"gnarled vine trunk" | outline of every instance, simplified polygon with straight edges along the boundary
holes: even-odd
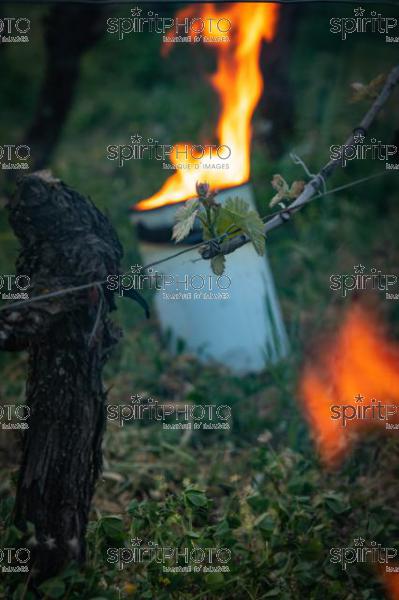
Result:
[[[85,534],[94,487],[101,468],[101,445],[105,424],[105,393],[102,382],[102,369],[110,350],[121,334],[107,316],[114,306],[109,292],[99,285],[76,292],[42,299],[28,305],[12,307],[0,313],[0,350],[28,350],[29,366],[25,401],[30,408],[29,426],[24,439],[22,464],[18,481],[15,514],[16,524],[23,530],[29,521],[36,527],[31,549],[33,575],[36,582],[52,576],[71,560],[83,562],[85,554]],[[19,183],[15,197],[9,202],[10,222],[21,244],[16,273],[30,276],[30,297],[104,279],[111,273],[118,273],[122,249],[114,230],[108,221],[91,202],[44,171],[24,177]]]

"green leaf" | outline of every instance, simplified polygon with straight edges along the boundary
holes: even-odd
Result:
[[[240,517],[236,514],[232,514],[232,515],[227,516],[227,521],[231,528],[232,529],[236,529],[241,526],[242,521],[241,521]]]
[[[215,530],[215,535],[218,536],[223,536],[229,533],[231,529],[229,524],[227,520],[223,519],[218,525]]]
[[[211,587],[218,587],[224,584],[224,577],[223,573],[210,573],[205,576],[205,578],[206,584]]]
[[[275,521],[272,516],[266,513],[261,515],[256,519],[255,524],[254,522],[255,527],[259,527],[260,530],[265,532],[266,533],[271,533],[274,529],[276,525]]]
[[[289,554],[285,552],[276,552],[273,556],[273,560],[276,566],[277,564],[278,568],[282,568],[285,566],[289,559]]]
[[[214,274],[219,276],[222,275],[225,269],[225,256],[221,254],[219,254],[211,259],[211,267]]]
[[[301,557],[305,559],[312,560],[322,559],[324,555],[324,549],[321,541],[318,537],[314,537],[307,540],[306,543],[302,545],[300,549],[300,553]]]
[[[173,228],[172,239],[174,239],[176,243],[182,241],[190,232],[194,225],[195,219],[198,213],[200,208],[200,204],[198,200],[190,200],[185,202],[184,206],[177,210],[175,217],[176,222]]]
[[[258,513],[266,511],[269,505],[269,499],[264,497],[257,493],[247,498],[247,502],[253,511]]]
[[[217,229],[219,234],[223,234],[229,229],[233,230],[235,228],[243,232],[249,237],[255,248],[256,252],[260,255],[264,254],[265,235],[263,229],[264,225],[257,212],[251,209],[246,201],[238,197],[233,198],[228,198],[224,204],[220,208],[217,221]],[[237,235],[235,231],[232,235]]]
[[[138,510],[139,506],[139,502],[135,499],[133,499],[129,504],[127,510],[128,514],[130,515],[134,515]]]
[[[197,532],[191,531],[186,530],[188,531],[185,531],[185,535],[190,538],[195,539],[199,539],[201,536],[202,535]]]
[[[196,507],[203,507],[207,505],[208,501],[205,494],[202,491],[194,489],[189,489],[184,492],[184,494],[186,499],[188,503]]]
[[[100,522],[100,530],[104,535],[105,537],[118,542],[122,542],[125,536],[124,531],[124,527],[122,519],[118,517],[114,516],[108,516],[102,518]]]
[[[343,494],[333,492],[329,492],[324,495],[325,502],[329,509],[336,514],[341,514],[348,511],[350,508],[348,501]]]
[[[311,482],[307,480],[305,476],[294,475],[292,479],[288,484],[287,488],[288,488],[289,492],[295,495],[302,495],[311,493],[312,487]]]
[[[268,598],[280,596],[281,592],[280,588],[276,588],[278,587],[274,588],[265,594],[265,599],[266,597]]]
[[[66,588],[64,582],[60,579],[54,578],[46,581],[39,586],[39,590],[43,592],[48,598],[56,599],[64,597],[65,590]]]

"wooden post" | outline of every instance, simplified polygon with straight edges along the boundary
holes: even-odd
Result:
[[[31,553],[33,578],[40,581],[53,575],[72,559],[82,563],[85,556],[85,534],[94,487],[102,465],[101,444],[106,422],[105,403],[106,396],[102,382],[102,369],[111,349],[121,335],[107,315],[114,308],[112,296],[106,289],[96,286],[78,292],[45,299],[23,306],[8,309],[0,313],[0,350],[28,350],[29,366],[27,377],[26,402],[30,408],[29,427],[25,435],[22,460],[17,489],[15,520],[18,527],[24,529],[28,521],[35,525],[36,533]],[[30,276],[30,296],[105,279],[109,273],[119,273],[119,265],[123,251],[113,227],[93,203],[46,172],[38,172],[20,179],[15,196],[8,205],[10,223],[21,244],[21,249],[17,262],[17,273]]]

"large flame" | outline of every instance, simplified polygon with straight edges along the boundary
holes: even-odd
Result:
[[[278,4],[256,3],[237,3],[216,8],[214,4],[192,5],[178,12],[177,17],[201,17],[207,25],[210,19],[227,19],[232,23],[229,33],[230,41],[218,41],[207,45],[217,47],[217,71],[210,79],[214,88],[218,93],[221,103],[221,113],[216,131],[219,146],[228,146],[232,154],[226,161],[214,154],[210,160],[208,152],[202,159],[195,159],[190,156],[182,158],[184,148],[182,144],[177,144],[170,158],[174,166],[186,165],[190,168],[181,168],[168,178],[159,191],[151,197],[136,204],[134,209],[145,210],[157,208],[164,205],[180,202],[195,195],[195,183],[200,179],[219,189],[241,184],[249,179],[250,171],[250,161],[251,119],[262,92],[263,84],[259,64],[259,58],[262,40],[270,41],[274,36],[278,12]],[[215,31],[203,31],[204,35],[215,36]],[[181,153],[177,160],[175,154],[176,150]],[[216,168],[223,166],[228,162],[229,168]],[[211,163],[212,168],[203,168]]]
[[[375,427],[386,427],[386,421],[378,418],[371,418],[371,408],[364,414],[364,408],[379,404],[392,406],[391,413],[397,410],[397,414],[389,418],[389,424],[397,423],[399,412],[399,346],[388,339],[383,329],[372,312],[354,304],[348,312],[335,338],[327,342],[322,348],[317,361],[306,364],[300,384],[301,393],[316,442],[322,458],[328,466],[335,466],[340,462],[358,436],[365,431]],[[351,417],[344,428],[342,419],[333,419],[332,415],[342,414],[343,409]],[[350,408],[332,410],[332,406],[353,405],[355,412]]]

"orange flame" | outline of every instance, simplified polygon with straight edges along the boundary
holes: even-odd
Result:
[[[193,158],[190,152],[186,152],[187,157],[181,158],[185,148],[183,144],[176,144],[171,155],[171,161],[175,167],[181,166],[162,186],[160,190],[151,197],[136,204],[135,209],[146,210],[180,202],[195,195],[195,185],[199,178],[199,172],[202,180],[219,189],[241,184],[249,179],[250,169],[250,160],[249,156],[251,133],[251,117],[262,93],[263,85],[259,64],[259,58],[262,40],[270,41],[274,35],[277,21],[278,5],[263,3],[237,3],[216,8],[214,4],[192,5],[180,11],[176,17],[183,18],[193,16],[201,17],[205,25],[204,36],[215,36],[215,31],[209,31],[210,19],[228,19],[232,25],[228,34],[231,41],[217,41],[209,44],[217,47],[218,56],[217,71],[210,79],[221,100],[221,114],[217,128],[219,146],[228,147],[231,153],[228,159],[219,158],[215,152],[207,151],[203,158]],[[227,149],[218,153],[227,156]],[[228,161],[229,168],[223,168]],[[191,145],[187,145],[191,149],[196,148]]]
[[[383,580],[387,593],[388,597],[392,600],[399,600],[399,572],[382,572],[382,576]],[[398,568],[397,564],[393,565]]]
[[[393,426],[398,422],[399,410],[399,346],[388,340],[379,322],[371,312],[360,306],[354,305],[348,312],[340,329],[333,340],[329,340],[317,361],[306,365],[300,384],[300,392],[321,457],[327,466],[336,466],[359,435],[365,431],[377,427],[386,428],[386,422]],[[379,417],[384,414],[388,420]],[[386,406],[390,407],[388,416]]]

